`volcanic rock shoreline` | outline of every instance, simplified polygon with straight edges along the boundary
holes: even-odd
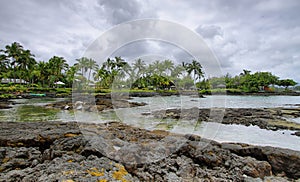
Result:
[[[298,123],[289,121],[288,119],[299,118],[300,116],[300,109],[299,105],[294,107],[284,108],[283,107],[275,108],[228,108],[224,109],[220,108],[206,108],[208,109],[196,108],[196,107],[188,109],[174,109],[160,110],[154,111],[150,113],[144,113],[144,115],[150,115],[156,118],[160,118],[167,119],[165,118],[177,119],[190,120],[195,119],[201,122],[218,122],[224,124],[238,124],[247,126],[254,125],[260,127],[261,129],[274,130],[286,129],[287,130],[293,130],[295,131],[294,135],[300,136],[300,124]]]
[[[93,124],[70,122],[38,122],[30,123],[0,122],[0,182],[9,181],[13,182],[19,181],[92,181],[218,181],[295,181],[300,178],[300,152],[281,148],[254,146],[245,144],[219,143],[193,135],[181,135],[159,130],[150,131],[130,126],[117,122],[98,124]]]

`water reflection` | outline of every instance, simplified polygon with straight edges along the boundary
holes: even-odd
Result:
[[[9,121],[16,122],[56,121],[79,121],[99,123],[104,123],[110,121],[120,121],[134,126],[151,130],[156,129],[168,130],[177,133],[192,133],[221,142],[239,142],[260,145],[267,145],[288,148],[296,150],[300,150],[300,142],[299,137],[291,135],[291,131],[273,131],[263,130],[255,126],[251,126],[247,127],[242,125],[225,125],[218,123],[209,123],[192,120],[158,119],[151,116],[143,115],[141,113],[148,113],[154,110],[173,108],[191,108],[198,104],[198,107],[214,107],[218,105],[218,100],[222,100],[224,96],[209,96],[203,99],[193,98],[185,96],[181,97],[135,98],[130,101],[139,102],[145,102],[149,104],[141,107],[123,108],[96,113],[77,111],[76,112],[57,109],[50,109],[43,107],[47,104],[53,102],[60,101],[63,99],[26,99],[14,100],[19,104],[13,105],[11,109],[6,109],[0,110],[0,122],[5,122]],[[227,107],[282,107],[288,104],[300,104],[300,97],[290,96],[264,97],[242,96],[227,96],[226,101]],[[295,118],[290,120],[299,123],[299,118]]]

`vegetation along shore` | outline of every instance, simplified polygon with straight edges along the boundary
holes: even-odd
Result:
[[[193,90],[202,94],[258,94],[267,95],[280,94],[300,95],[288,88],[297,84],[293,79],[281,79],[269,72],[257,72],[253,73],[249,70],[244,70],[239,75],[233,76],[227,74],[221,77],[207,77],[204,72],[202,66],[198,60],[186,60],[185,62],[179,63],[169,60],[157,60],[148,64],[139,58],[132,63],[127,62],[120,57],[109,58],[101,64],[90,58],[83,57],[76,60],[74,65],[69,65],[67,60],[62,57],[54,56],[47,61],[37,61],[34,55],[31,51],[24,48],[21,44],[15,42],[1,50],[0,57],[0,77],[1,81],[0,88],[0,98],[36,97],[36,94],[46,94],[43,96],[62,97],[70,96],[72,89],[72,84],[78,90],[97,93],[110,93],[112,88],[132,92],[148,93],[149,92],[182,93],[186,90]],[[292,90],[300,90],[300,86],[295,86]]]

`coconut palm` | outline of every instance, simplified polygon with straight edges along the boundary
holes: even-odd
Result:
[[[78,69],[79,70],[81,71],[81,75],[84,76],[84,75],[88,70],[87,63],[88,65],[88,58],[84,57],[80,58],[75,60],[78,62],[75,64]]]
[[[53,56],[53,57],[49,59],[49,64],[50,68],[52,75],[51,73],[51,78],[50,82],[51,84],[57,81],[58,81],[63,78],[63,71],[65,72],[69,66],[64,58],[62,57]]]
[[[89,81],[90,79],[91,73],[92,71],[96,71],[97,70],[99,66],[96,61],[90,58],[91,59],[87,59],[86,63],[86,67],[89,71],[88,78]]]
[[[177,78],[181,75],[184,73],[182,72],[186,69],[182,66],[180,65],[176,65],[178,66],[175,66],[171,73],[171,77],[176,78]]]
[[[170,60],[165,60],[162,64],[163,66],[166,71],[166,72],[170,73],[166,75],[171,76],[171,74],[174,68],[174,63]]]
[[[143,76],[143,73],[145,73],[146,66],[145,62],[140,59],[137,59],[133,64],[133,69],[136,73],[137,78],[138,77]]]
[[[78,70],[78,67],[75,65],[71,66],[70,66],[68,70],[66,72],[66,82],[68,83],[65,83],[69,86],[72,86],[72,84],[75,78],[75,76]]]
[[[20,59],[22,58],[23,46],[20,44],[16,42],[15,42],[10,45],[6,45],[4,53],[6,54],[6,58],[8,59],[13,72],[14,82],[16,82],[16,77],[17,73],[19,75],[17,72],[17,64],[20,63]]]
[[[151,65],[153,65],[154,71],[154,72],[160,76],[163,74],[161,73],[164,73],[166,69],[164,65],[165,64],[163,64],[158,60],[157,60]]]
[[[44,83],[48,83],[48,87],[49,86],[49,82],[48,79],[51,74],[50,66],[48,62],[41,61],[37,63],[37,70],[39,70],[40,74],[39,72],[40,76],[39,79],[43,86],[46,84]]]
[[[201,64],[195,60],[193,60],[192,63],[187,63],[189,64],[184,65],[189,75],[192,73],[193,73],[194,78],[194,82],[195,84],[197,80],[204,76],[204,73],[203,73]]]

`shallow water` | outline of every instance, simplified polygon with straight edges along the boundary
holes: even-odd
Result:
[[[18,104],[14,105],[11,109],[0,110],[0,122],[13,121],[13,122],[56,121],[62,121],[66,122],[71,121],[103,123],[110,121],[120,121],[135,126],[151,130],[156,129],[161,129],[183,134],[192,133],[221,142],[237,142],[268,146],[273,146],[293,149],[300,151],[300,138],[295,136],[291,135],[291,131],[270,131],[261,129],[255,126],[251,126],[247,127],[242,125],[226,125],[218,123],[211,123],[204,122],[200,123],[194,120],[186,121],[182,120],[162,119],[156,119],[151,116],[142,115],[142,113],[149,113],[155,110],[174,108],[190,108],[194,107],[207,108],[213,108],[217,107],[226,108],[245,108],[288,107],[294,107],[291,105],[300,103],[300,96],[270,96],[266,97],[260,96],[206,96],[206,98],[196,98],[188,96],[179,96],[161,97],[132,98],[131,102],[146,102],[148,105],[140,107],[115,109],[112,111],[107,111],[99,113],[94,113],[78,111],[74,112],[70,111],[64,111],[57,109],[47,109],[43,107],[45,104],[62,100],[63,99],[44,99],[40,98],[32,99],[23,99],[15,100]],[[299,123],[300,118],[294,118],[289,120]]]

